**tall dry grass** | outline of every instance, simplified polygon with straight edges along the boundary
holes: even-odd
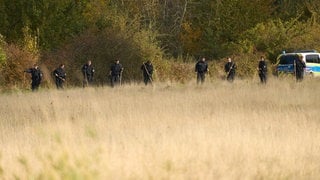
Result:
[[[119,88],[96,88],[42,91],[35,93],[0,94],[0,155],[0,178],[5,179],[172,179],[320,179],[320,120],[319,116],[320,100],[320,81],[316,79],[297,83],[291,80],[280,80],[272,79],[265,87],[254,81],[239,80],[232,84],[217,80],[198,87],[193,82],[189,84],[158,84],[154,87],[145,87],[141,85],[126,85]]]

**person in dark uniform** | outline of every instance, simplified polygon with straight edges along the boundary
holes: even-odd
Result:
[[[55,78],[55,81],[57,89],[63,89],[63,83],[65,82],[66,78],[66,74],[64,69],[65,65],[63,64],[61,64],[58,68],[53,71],[53,74]]]
[[[114,87],[116,85],[121,85],[122,77],[123,68],[121,64],[120,63],[119,59],[118,59],[111,65],[110,70],[110,74],[109,72],[111,83],[111,87]]]
[[[300,54],[298,57],[299,58],[295,60],[295,66],[296,80],[298,81],[302,81],[304,76],[304,71],[306,67],[305,61],[304,63],[303,58]]]
[[[37,64],[36,65],[35,63],[33,68],[30,68],[24,71],[24,72],[29,73],[31,74],[31,78],[32,82],[31,83],[31,87],[32,91],[34,91],[38,90],[39,87],[42,79],[43,74],[42,73]]]
[[[90,85],[92,85],[93,81],[93,77],[94,77],[95,70],[92,64],[91,60],[90,59],[87,63],[82,66],[82,71],[84,79],[83,83],[83,87]]]
[[[260,80],[261,83],[266,84],[267,80],[267,65],[263,56],[262,55],[258,65],[258,69]]]
[[[153,79],[152,78],[153,70],[153,66],[151,62],[151,61],[148,60],[148,61],[142,64],[141,69],[143,73],[144,81],[145,85],[148,85],[148,83],[152,84]]]
[[[208,65],[205,60],[205,58],[203,58],[197,62],[195,66],[195,71],[197,74],[197,84],[202,83],[200,84],[204,83],[205,79],[205,76],[208,71],[209,71],[208,66]]]
[[[232,60],[229,56],[228,60],[227,64],[226,62],[224,69],[225,67],[225,71],[227,75],[227,79],[229,82],[233,82],[234,80],[235,75],[237,66],[236,65],[233,61],[232,63]]]

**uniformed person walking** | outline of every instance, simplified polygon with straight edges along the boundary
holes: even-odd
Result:
[[[42,79],[43,74],[42,73],[37,64],[36,65],[35,63],[33,67],[26,70],[23,72],[29,73],[31,74],[31,78],[32,82],[31,83],[31,87],[32,91],[34,91],[38,90],[39,87]]]
[[[118,59],[111,65],[109,75],[110,75],[111,87],[113,87],[117,85],[121,85],[122,78],[122,74],[123,70],[124,69],[120,63],[119,59]]]
[[[205,79],[205,76],[208,71],[209,71],[207,62],[206,61],[204,57],[196,63],[195,67],[195,71],[197,74],[197,84],[202,83],[200,84],[204,83]]]
[[[66,74],[65,69],[64,71],[65,66],[64,64],[60,64],[60,66],[56,69],[53,71],[54,78],[55,76],[55,81],[57,89],[63,89],[63,85],[66,80]]]
[[[227,74],[227,79],[229,82],[233,82],[234,80],[235,75],[237,66],[236,65],[229,56],[228,60],[227,64],[226,62],[224,69],[225,67],[226,76]]]
[[[151,61],[148,60],[148,61],[142,64],[141,69],[143,73],[144,81],[145,85],[148,85],[148,83],[152,84],[153,78],[152,80],[153,70],[153,66],[151,62]]]
[[[305,61],[304,63],[303,58],[301,55],[300,55],[299,55],[295,62],[296,80],[298,81],[302,81],[304,76],[304,71],[306,67]]]
[[[261,83],[266,84],[267,80],[267,65],[263,56],[262,55],[258,65],[258,69],[260,80]]]
[[[84,80],[83,83],[83,87],[90,85],[92,85],[94,76],[95,70],[92,64],[91,60],[90,59],[87,63],[82,66],[82,71]]]

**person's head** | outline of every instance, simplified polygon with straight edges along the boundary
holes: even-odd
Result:
[[[87,63],[89,65],[91,65],[91,60],[88,60]]]
[[[149,60],[145,63],[150,64],[151,64],[151,61]]]
[[[115,61],[116,64],[119,64],[120,62],[119,58],[118,60],[117,58]]]
[[[37,69],[38,69],[38,64],[34,64],[34,68]]]
[[[263,55],[262,57],[261,55],[261,61],[264,61],[265,60]]]
[[[231,62],[233,60],[229,57],[227,58],[228,62]]]
[[[202,59],[203,62],[206,60],[204,56]]]
[[[64,69],[63,68],[66,66],[64,64],[60,64],[60,68]]]
[[[299,54],[298,58],[301,62],[303,60],[303,56],[300,54]]]

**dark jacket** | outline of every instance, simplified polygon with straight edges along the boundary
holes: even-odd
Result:
[[[305,62],[300,60],[296,60],[296,71],[303,72],[306,67],[306,66]]]
[[[235,63],[233,62],[227,62],[225,65],[225,72],[227,73],[231,72],[229,73],[235,73],[236,68],[237,68]]]
[[[84,77],[93,77],[95,71],[93,66],[92,65],[84,64],[82,68],[82,72]]]
[[[119,76],[121,73],[123,69],[122,65],[120,64],[114,63],[111,67],[110,66],[111,76]]]
[[[263,73],[263,74],[267,73],[267,65],[265,61],[260,60],[259,63],[258,67],[259,71],[259,73]]]
[[[55,79],[61,79],[65,80],[66,76],[66,74],[63,68],[60,67],[56,69],[53,71],[53,75],[57,78]]]
[[[202,74],[206,73],[208,70],[208,64],[204,61],[201,60],[197,62],[195,66],[195,72]]]
[[[42,79],[42,73],[40,69],[38,68],[39,69],[33,68],[31,68],[25,71],[26,72],[31,74],[31,78],[33,82],[38,82],[40,83]]]
[[[150,63],[143,63],[142,67],[141,65],[141,70],[142,70],[144,75],[147,76],[151,76],[153,73],[153,65]]]

